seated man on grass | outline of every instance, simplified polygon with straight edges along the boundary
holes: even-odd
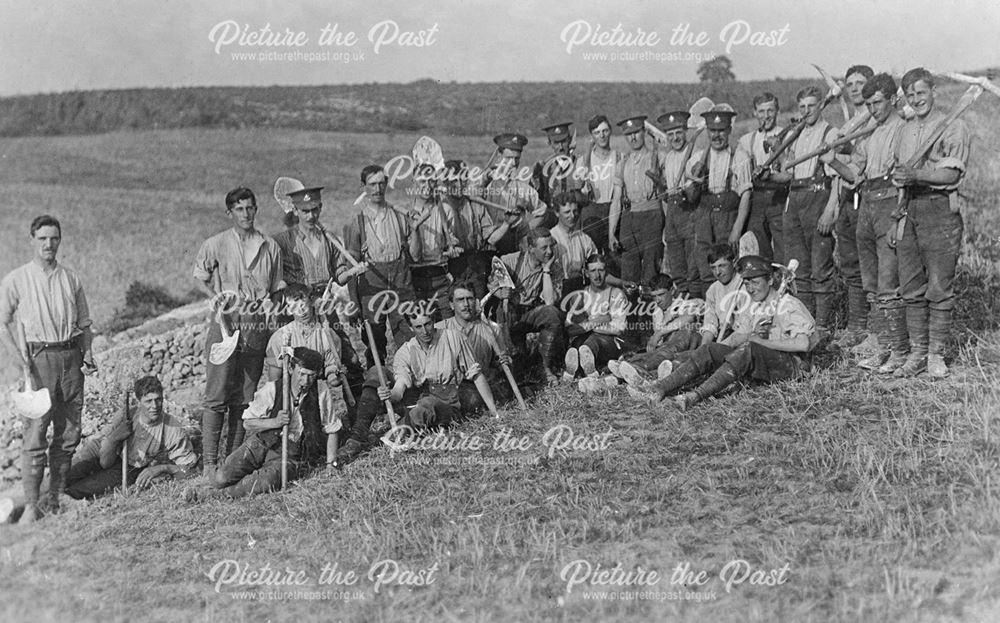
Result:
[[[324,384],[318,384],[317,380],[324,370],[325,362],[322,354],[304,347],[297,347],[282,356],[289,356],[291,397],[289,411],[283,409],[283,379],[268,382],[257,391],[243,415],[244,426],[247,432],[244,443],[229,456],[210,477],[215,490],[206,492],[192,489],[184,494],[190,502],[205,497],[220,497],[232,499],[279,490],[281,486],[282,458],[282,427],[288,425],[288,479],[300,478],[308,468],[322,462],[324,455],[328,466],[334,466],[342,412],[338,411],[330,389]]]
[[[498,416],[492,392],[466,338],[462,333],[448,329],[438,330],[430,313],[422,310],[408,316],[414,337],[402,345],[393,356],[393,387],[379,386],[377,392],[379,400],[408,404],[401,423],[417,430],[430,429],[446,426],[462,414],[458,388],[465,379],[473,382],[488,410],[493,416]],[[415,404],[410,406],[404,395],[411,400],[415,398]]]
[[[702,339],[698,331],[698,323],[705,306],[703,299],[676,298],[677,287],[670,275],[660,274],[652,281],[650,294],[653,298],[652,323],[653,332],[647,340],[645,352],[635,354],[622,360],[608,361],[608,368],[615,377],[626,380],[648,379],[655,373],[659,379],[669,375],[670,360],[682,352],[697,348]]]
[[[155,376],[146,376],[137,380],[132,388],[138,404],[134,418],[127,418],[124,412],[119,414],[104,437],[91,437],[79,446],[73,456],[71,466],[67,476],[65,494],[75,499],[90,499],[110,492],[122,485],[122,443],[127,442],[128,467],[126,473],[128,485],[143,488],[155,483],[190,474],[199,460],[183,427],[163,412],[163,386]],[[0,524],[20,505],[12,499],[1,503]],[[48,495],[49,502],[43,510],[58,512],[60,502]],[[43,482],[42,491],[48,491],[48,484]]]
[[[772,287],[772,266],[760,256],[746,256],[739,261],[739,269],[752,303],[740,307],[734,314],[733,333],[719,342],[705,343],[693,352],[689,359],[680,364],[664,379],[637,388],[631,384],[628,389],[633,396],[655,403],[709,374],[707,379],[691,390],[676,396],[674,400],[680,409],[684,410],[722,391],[736,381],[744,378],[768,383],[796,378],[809,368],[804,358],[815,344],[815,321],[800,300],[789,294],[781,294]]]

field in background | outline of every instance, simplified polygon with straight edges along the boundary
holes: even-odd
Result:
[[[965,117],[976,138],[968,181],[955,375],[945,382],[877,380],[840,362],[806,380],[719,398],[683,416],[669,409],[640,409],[621,391],[588,399],[564,388],[538,399],[531,416],[505,410],[502,422],[479,420],[457,430],[490,441],[504,428],[533,442],[525,451],[417,451],[393,458],[379,448],[339,474],[318,476],[285,493],[237,503],[183,504],[180,484],[126,499],[111,497],[30,529],[0,528],[0,620],[64,620],[70,611],[78,619],[257,620],[629,620],[748,621],[992,620],[1000,605],[1000,499],[995,488],[1000,468],[1000,335],[997,331],[1000,226],[994,207],[1000,188],[1000,101],[986,93]],[[0,273],[27,260],[26,225],[31,215],[49,210],[67,223],[61,258],[82,273],[99,323],[121,304],[126,285],[136,279],[158,284],[179,297],[191,289],[190,262],[203,238],[227,226],[221,204],[225,190],[244,183],[260,191],[262,230],[277,231],[280,214],[269,193],[275,176],[285,174],[330,187],[323,221],[337,227],[350,214],[361,165],[408,151],[417,135],[347,134],[272,130],[157,131],[70,137],[1,139]],[[369,580],[332,590],[361,590],[365,597],[356,601],[239,601],[230,587],[217,594],[206,575],[219,560],[304,570],[314,581],[325,562],[364,575],[373,563],[389,558],[414,571],[438,563],[435,583],[424,587],[385,587],[376,595]],[[568,596],[561,569],[578,558],[606,568],[656,570],[665,577],[653,587],[576,586]],[[780,586],[735,585],[728,594],[718,577],[724,565],[737,558],[768,572],[789,564],[787,582]],[[610,431],[607,448],[548,451],[541,440],[554,425],[567,425],[582,439]],[[447,153],[482,165],[493,146],[488,139],[435,135]],[[583,591],[703,592],[705,600],[584,599]],[[705,587],[670,585],[671,571],[682,562],[710,577]],[[544,142],[533,138],[525,163],[544,153]],[[947,86],[945,103],[955,100],[957,89]]]

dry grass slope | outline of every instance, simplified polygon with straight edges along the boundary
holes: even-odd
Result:
[[[619,390],[588,398],[564,388],[536,399],[531,415],[509,410],[499,422],[482,418],[458,429],[490,443],[503,427],[533,443],[525,452],[419,450],[394,457],[378,448],[340,473],[316,475],[283,493],[235,503],[184,504],[177,484],[131,497],[111,496],[29,529],[9,526],[0,532],[0,620],[151,620],[686,621],[991,621],[1000,607],[1000,498],[995,487],[1000,464],[1000,337],[996,326],[1000,222],[991,209],[1000,185],[998,102],[985,97],[967,117],[976,137],[969,179],[956,371],[946,382],[881,380],[835,360],[805,381],[755,389],[713,400],[687,414],[640,407]],[[218,204],[226,188],[243,182],[263,191],[279,173],[333,186],[329,224],[342,220],[356,189],[354,174],[367,159],[381,159],[412,144],[412,136],[387,137],[286,132],[176,131],[90,137],[0,140],[6,164],[0,178],[8,200],[0,210],[6,271],[26,253],[20,230],[28,214],[50,209],[68,221],[66,262],[80,269],[104,312],[114,308],[124,282],[138,274],[179,293],[188,289],[188,261],[203,237],[225,226]],[[367,578],[346,589],[364,590],[365,599],[350,601],[239,601],[230,587],[217,594],[206,575],[219,560],[304,570],[314,579],[326,562],[363,575],[373,563],[388,557],[413,570],[438,564],[435,582],[425,587],[385,586],[375,595]],[[665,577],[647,590],[713,593],[707,600],[584,600],[583,585],[568,595],[559,571],[578,558],[609,568],[656,570]],[[788,582],[780,586],[735,585],[728,594],[717,575],[734,558],[768,571],[789,564]],[[547,430],[560,423],[587,437],[611,431],[607,450],[549,450],[541,443]],[[488,141],[439,137],[446,151],[481,163],[489,153]],[[671,586],[670,573],[685,561],[711,578],[704,588]],[[265,229],[277,228],[277,209],[267,200]],[[98,234],[115,229],[114,242]]]

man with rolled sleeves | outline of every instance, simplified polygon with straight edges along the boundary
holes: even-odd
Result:
[[[730,146],[729,141],[735,112],[718,110],[704,113],[709,141],[707,158],[704,150],[693,153],[688,166],[688,176],[695,183],[685,190],[689,200],[699,202],[696,230],[697,249],[696,254],[700,279],[697,295],[702,298],[713,280],[713,272],[708,262],[708,256],[714,244],[727,243],[735,249],[738,245],[749,214],[752,185],[752,172],[748,154],[742,150]]]
[[[96,371],[91,350],[91,321],[82,283],[76,273],[58,263],[56,257],[62,239],[61,223],[49,214],[34,218],[29,228],[34,254],[32,261],[8,273],[0,283],[0,342],[13,361],[19,362],[24,376],[30,376],[36,389],[48,389],[52,408],[39,418],[23,418],[21,475],[26,507],[20,521],[29,524],[40,517],[39,496],[47,458],[50,473],[49,510],[58,510],[58,497],[65,489],[73,455],[80,439],[85,376]],[[52,442],[46,440],[50,423],[52,428]]]
[[[796,165],[793,169],[771,174],[769,180],[782,183],[790,182],[789,197],[783,223],[785,246],[785,263],[795,257],[800,263],[796,278],[797,296],[813,315],[820,332],[827,334],[832,330],[834,306],[835,274],[833,229],[838,217],[839,201],[839,178],[830,167],[823,164],[817,156]],[[786,152],[786,162],[790,162],[800,155],[811,152],[822,144],[833,141],[836,129],[822,118],[820,104],[824,96],[816,86],[801,89],[795,96],[805,127]]]
[[[750,203],[750,214],[746,231],[752,232],[756,238],[761,256],[779,263],[784,263],[783,233],[782,225],[785,205],[788,194],[788,184],[776,182],[756,173],[758,169],[770,156],[771,152],[778,143],[778,136],[783,132],[783,128],[777,125],[779,106],[777,97],[769,92],[763,92],[753,98],[754,114],[758,122],[758,128],[742,136],[739,140],[739,147],[750,156],[752,169],[755,173]],[[774,170],[779,170],[780,161],[771,165]]]
[[[301,188],[288,194],[298,221],[297,225],[277,233],[274,237],[281,251],[283,278],[287,285],[302,285],[310,291],[311,298],[323,300],[323,316],[329,320],[330,327],[337,335],[341,350],[339,354],[341,360],[347,365],[352,384],[359,386],[363,370],[361,364],[342,323],[347,320],[341,310],[325,309],[330,306],[330,301],[322,298],[331,280],[335,280],[342,285],[347,284],[351,278],[363,271],[363,267],[352,267],[331,240],[333,234],[325,230],[320,220],[323,207],[322,194],[323,187]]]
[[[202,418],[203,467],[206,473],[213,472],[217,464],[243,442],[242,413],[251,400],[263,371],[266,344],[270,333],[270,318],[264,311],[270,303],[271,296],[284,287],[281,251],[275,240],[256,229],[254,224],[257,211],[256,197],[249,188],[241,187],[228,192],[225,199],[226,213],[234,226],[206,240],[202,245],[194,261],[193,277],[212,297],[214,308],[221,306],[233,327],[240,331],[239,342],[234,353],[224,362],[217,365],[207,359],[213,345],[222,341],[222,330],[214,316],[211,322],[205,346],[206,376]],[[220,436],[224,421],[229,423],[225,443],[220,451]]]
[[[908,212],[902,234],[896,247],[901,295],[906,304],[906,323],[910,341],[910,352],[905,364],[893,373],[898,377],[914,376],[925,369],[932,378],[943,378],[949,373],[944,356],[951,329],[955,299],[954,280],[964,227],[957,190],[966,172],[970,149],[970,133],[962,120],[952,121],[919,166],[911,169],[903,164],[911,159],[927,135],[946,115],[935,107],[936,90],[933,75],[924,68],[915,68],[903,75],[902,85],[907,101],[915,112],[915,117],[905,123],[899,131],[894,152],[896,165],[891,173],[894,184],[905,189],[908,200]]]
[[[634,116],[618,122],[631,148],[623,157],[615,181],[622,189],[619,201],[612,203],[609,224],[609,243],[614,251],[621,250],[621,277],[624,281],[649,283],[659,273],[663,249],[664,214],[656,183],[647,173],[659,178],[661,167],[658,149],[654,146],[647,146],[645,140],[645,116]]]
[[[510,317],[502,319],[507,325],[513,340],[520,346],[524,346],[527,333],[538,332],[538,349],[546,382],[558,382],[558,369],[563,354],[564,342],[563,318],[558,306],[562,296],[563,272],[550,231],[544,228],[534,228],[527,235],[524,250],[500,257],[514,284],[513,292],[508,288],[501,288],[496,294],[498,299],[509,300]]]
[[[448,267],[451,257],[457,253],[457,241],[450,230],[443,205],[435,189],[435,169],[432,164],[424,163],[417,166],[414,176],[417,193],[413,198],[408,214],[418,244],[412,259],[411,272],[415,296],[418,301],[425,301],[444,311],[447,302],[447,289],[450,283]]]
[[[504,207],[504,211],[490,214],[497,226],[490,236],[490,243],[494,245],[498,255],[516,252],[520,247],[520,242],[531,228],[542,226],[546,223],[555,224],[556,218],[549,212],[547,204],[540,199],[537,191],[528,183],[522,180],[519,168],[522,153],[529,140],[523,135],[515,133],[505,133],[495,136],[493,140],[497,147],[498,163],[484,174],[483,198]]]
[[[575,190],[582,189],[584,180],[577,170],[577,158],[572,152],[574,148],[570,122],[554,124],[541,129],[547,136],[548,143],[553,152],[547,159],[536,163],[532,172],[532,187],[536,189],[540,200],[551,207],[554,198],[557,194]],[[544,226],[553,226],[555,222]]]
[[[846,331],[836,340],[841,347],[852,347],[863,340],[868,329],[869,311],[862,280],[857,235],[860,216],[860,196],[858,187],[841,175],[840,208],[836,228],[836,249],[839,270],[847,287],[848,311]],[[856,65],[849,68],[845,75],[845,94],[851,101],[856,110],[854,117],[844,124],[848,131],[859,129],[867,122],[863,92],[865,84],[875,76],[873,70],[865,65]],[[853,146],[849,144],[839,150],[843,163],[849,161]]]
[[[593,240],[579,228],[580,207],[587,201],[581,190],[573,190],[555,195],[553,203],[560,221],[551,230],[552,238],[556,241],[564,271],[563,295],[585,288],[584,275],[585,265],[587,258],[599,252]]]
[[[393,359],[393,387],[378,386],[379,400],[401,403],[409,390],[409,397],[416,399],[416,404],[404,411],[402,424],[415,429],[429,429],[447,426],[462,414],[458,388],[465,379],[473,382],[491,414],[498,416],[492,393],[468,342],[462,334],[448,329],[438,330],[430,314],[418,312],[408,316],[415,336],[400,347]]]
[[[686,111],[678,110],[660,115],[657,119],[660,128],[666,135],[670,149],[662,155],[662,179],[667,187],[664,200],[665,224],[663,231],[667,272],[672,278],[678,293],[697,295],[701,289],[698,265],[696,237],[697,203],[691,202],[683,189],[688,182],[685,175],[688,152],[687,125],[690,114]]]
[[[472,201],[466,196],[466,189],[469,173],[467,164],[460,160],[447,160],[445,164],[445,179],[446,189],[442,205],[449,235],[453,238],[456,252],[448,261],[448,271],[453,282],[471,282],[477,298],[481,298],[487,294],[487,277],[493,252],[490,247],[491,237],[497,230],[493,217],[487,207]],[[515,213],[519,223],[520,214]],[[501,234],[492,240],[499,240]]]
[[[746,256],[740,259],[739,270],[752,303],[741,307],[734,315],[732,334],[719,342],[712,342],[699,346],[686,361],[675,367],[667,377],[636,392],[630,385],[630,394],[655,403],[704,376],[709,376],[694,389],[675,397],[675,402],[682,411],[718,393],[739,380],[745,378],[768,383],[797,378],[810,367],[805,358],[815,343],[815,322],[798,298],[786,293],[781,295],[772,286],[772,266],[761,256]]]
[[[621,187],[615,184],[616,171],[621,161],[622,154],[610,146],[612,132],[611,123],[605,115],[597,114],[588,121],[588,129],[592,138],[592,144],[582,159],[582,167],[586,175],[582,190],[589,200],[581,209],[581,228],[595,243],[600,251],[605,253],[609,252],[608,229],[610,207],[621,191]]]
[[[365,194],[360,211],[355,218],[348,221],[344,228],[344,240],[347,251],[364,262],[366,269],[358,278],[357,293],[361,303],[361,312],[371,323],[379,356],[384,362],[387,350],[387,339],[384,322],[392,329],[394,342],[399,346],[408,338],[409,330],[397,308],[399,302],[411,301],[414,295],[410,268],[413,256],[419,252],[419,242],[412,229],[410,219],[386,201],[385,196],[388,185],[387,176],[382,166],[372,164],[363,168],[360,177]]]
[[[502,338],[499,325],[479,315],[478,300],[473,291],[471,284],[459,282],[451,286],[449,296],[453,316],[437,324],[439,330],[451,330],[462,334],[468,342],[474,357],[493,392],[495,401],[503,401],[511,395],[505,376],[501,369],[502,365],[511,365],[512,361]],[[485,410],[487,407],[474,383],[466,379],[459,384],[459,395],[462,411],[468,413]]]
[[[875,352],[858,362],[859,367],[885,374],[893,372],[904,364],[909,349],[905,307],[899,292],[898,264],[896,250],[889,245],[889,231],[895,224],[892,214],[897,204],[897,191],[889,175],[894,163],[894,142],[904,122],[895,109],[897,86],[891,75],[883,73],[875,76],[865,84],[862,91],[866,105],[878,127],[869,137],[857,141],[846,165],[829,152],[821,160],[833,167],[845,181],[855,184],[860,197],[857,219],[856,241],[858,261],[865,298],[870,307],[867,328],[875,337]]]

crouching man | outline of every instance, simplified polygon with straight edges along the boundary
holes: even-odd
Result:
[[[760,256],[746,256],[739,261],[739,269],[752,303],[736,310],[734,317],[734,332],[722,341],[704,344],[694,351],[690,359],[680,364],[665,378],[640,390],[629,389],[650,402],[657,402],[706,375],[711,375],[694,389],[675,397],[676,406],[684,410],[720,392],[739,379],[746,378],[769,383],[795,378],[809,368],[803,358],[815,344],[815,321],[800,300],[788,294],[781,294],[772,288],[772,267]]]
[[[489,412],[494,416],[498,416],[492,392],[467,340],[461,333],[449,329],[437,330],[431,316],[423,310],[408,317],[415,336],[400,347],[393,357],[394,384],[392,388],[383,385],[378,388],[378,399],[395,403],[404,402],[404,392],[416,398],[416,404],[406,409],[401,423],[415,429],[427,429],[446,426],[461,414],[459,387],[463,380],[470,380],[475,384]]]
[[[283,380],[271,381],[259,388],[242,416],[247,434],[244,443],[223,461],[212,477],[212,483],[218,491],[214,494],[232,499],[281,489],[282,427],[288,424],[288,478],[300,477],[308,467],[318,464],[326,457],[328,464],[333,465],[342,415],[326,384],[318,384],[317,379],[324,370],[324,358],[319,352],[303,347],[295,347],[290,354],[291,411],[283,411]]]
[[[137,380],[132,388],[139,405],[135,417],[131,420],[122,412],[112,423],[109,432],[102,437],[92,437],[76,448],[66,479],[64,493],[74,499],[90,499],[110,492],[122,484],[122,444],[127,441],[127,485],[144,488],[154,483],[190,475],[199,460],[183,427],[163,412],[163,386],[155,376],[147,376]],[[0,523],[4,523],[20,504],[13,499],[0,501]],[[41,487],[43,493],[48,492],[50,501],[45,509],[50,512],[59,511],[58,498],[44,480]]]

